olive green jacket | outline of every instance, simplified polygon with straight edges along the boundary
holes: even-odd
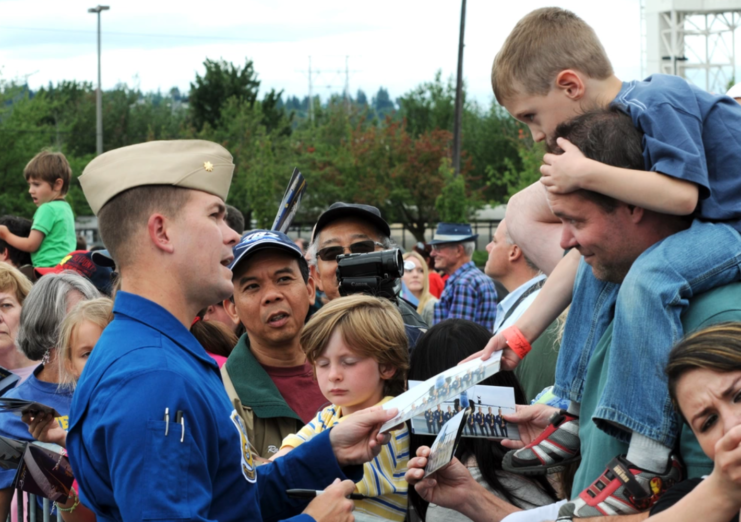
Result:
[[[228,395],[236,411],[244,421],[253,451],[260,457],[266,459],[275,454],[280,448],[282,441],[287,435],[296,433],[305,425],[300,417],[290,408],[269,376],[250,351],[248,335],[244,333],[221,370],[222,378]]]

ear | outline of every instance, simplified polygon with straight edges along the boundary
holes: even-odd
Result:
[[[0,261],[3,262],[7,262],[9,259],[9,252],[7,247],[1,251],[0,254]]]
[[[379,372],[382,380],[388,380],[392,378],[396,373],[396,368],[390,365],[383,364],[379,364]]]
[[[209,320],[212,314],[214,314],[215,310],[215,305],[209,305],[206,309],[205,313],[204,314],[203,320]]]
[[[174,253],[174,247],[168,226],[168,221],[166,217],[159,213],[151,214],[148,220],[147,227],[148,235],[154,247],[167,253]]]
[[[626,205],[626,210],[632,223],[637,224],[643,220],[645,216],[645,211],[642,207],[631,205]]]
[[[580,73],[571,69],[567,69],[560,72],[557,76],[555,82],[555,87],[565,94],[569,98],[576,101],[581,99],[585,94],[585,82]]]
[[[223,306],[226,313],[232,322],[236,325],[239,325],[240,319],[237,313],[236,304],[230,299],[225,299],[223,302]]]
[[[320,291],[324,292],[324,290],[320,276],[316,265],[310,265],[310,274],[312,279],[313,279],[316,286]]]
[[[510,263],[514,263],[520,260],[523,256],[522,251],[519,246],[515,245],[511,245],[508,254],[508,260]]]
[[[313,277],[310,272],[308,280],[306,284],[310,305],[314,306],[316,299],[316,286],[315,281]]]
[[[61,192],[62,188],[63,188],[64,182],[61,178],[57,178],[52,185],[52,190]]]

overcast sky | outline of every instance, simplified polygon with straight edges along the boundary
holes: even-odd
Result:
[[[314,79],[316,93],[341,92],[344,87],[345,56],[349,56],[351,94],[361,87],[370,98],[383,85],[394,98],[432,77],[439,68],[445,77],[455,73],[460,14],[460,0],[377,0],[373,2],[336,1],[260,0],[227,1],[109,0],[110,10],[102,13],[103,40],[102,77],[104,90],[122,82],[148,90],[179,88],[186,92],[205,58],[221,58],[242,64],[246,58],[252,59],[263,89],[283,89],[286,94],[304,97],[308,92],[307,73],[310,55],[314,69],[343,71],[322,73]],[[0,0],[0,77],[7,79],[27,76],[31,88],[62,80],[96,81],[96,15],[87,13],[94,1],[64,0]],[[531,10],[555,3],[535,0],[468,0],[465,39],[464,74],[470,93],[484,103],[492,97],[489,76],[492,59],[516,21]],[[609,3],[587,0],[561,0],[554,4],[574,11],[596,29],[621,80],[640,78],[640,13],[638,0],[615,0]]]

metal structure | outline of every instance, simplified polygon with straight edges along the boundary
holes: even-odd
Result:
[[[101,73],[101,12],[105,10],[110,10],[109,6],[98,5],[97,7],[87,9],[89,13],[97,13],[97,44],[98,66],[98,86],[96,96],[96,118],[97,122],[96,127],[96,149],[97,155],[103,154],[103,136],[102,113],[102,96]]]
[[[730,82],[736,81],[736,47],[735,32],[741,23],[741,0],[644,0],[643,4],[642,22],[645,26],[645,56],[645,75],[658,73],[678,75],[711,92],[725,93]]]

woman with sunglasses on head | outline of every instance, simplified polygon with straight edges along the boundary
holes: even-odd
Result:
[[[427,265],[421,255],[414,251],[404,254],[404,267],[402,297],[417,307],[417,311],[425,322],[430,325],[433,323],[434,315],[434,306],[439,300],[429,292],[429,271]]]
[[[671,399],[684,420],[693,431],[702,449],[714,462],[713,473],[702,479],[692,479],[679,483],[662,496],[652,508],[650,520],[657,522],[683,522],[688,521],[719,522],[738,521],[741,508],[741,323],[720,323],[690,335],[674,347],[670,354],[666,369]]]

